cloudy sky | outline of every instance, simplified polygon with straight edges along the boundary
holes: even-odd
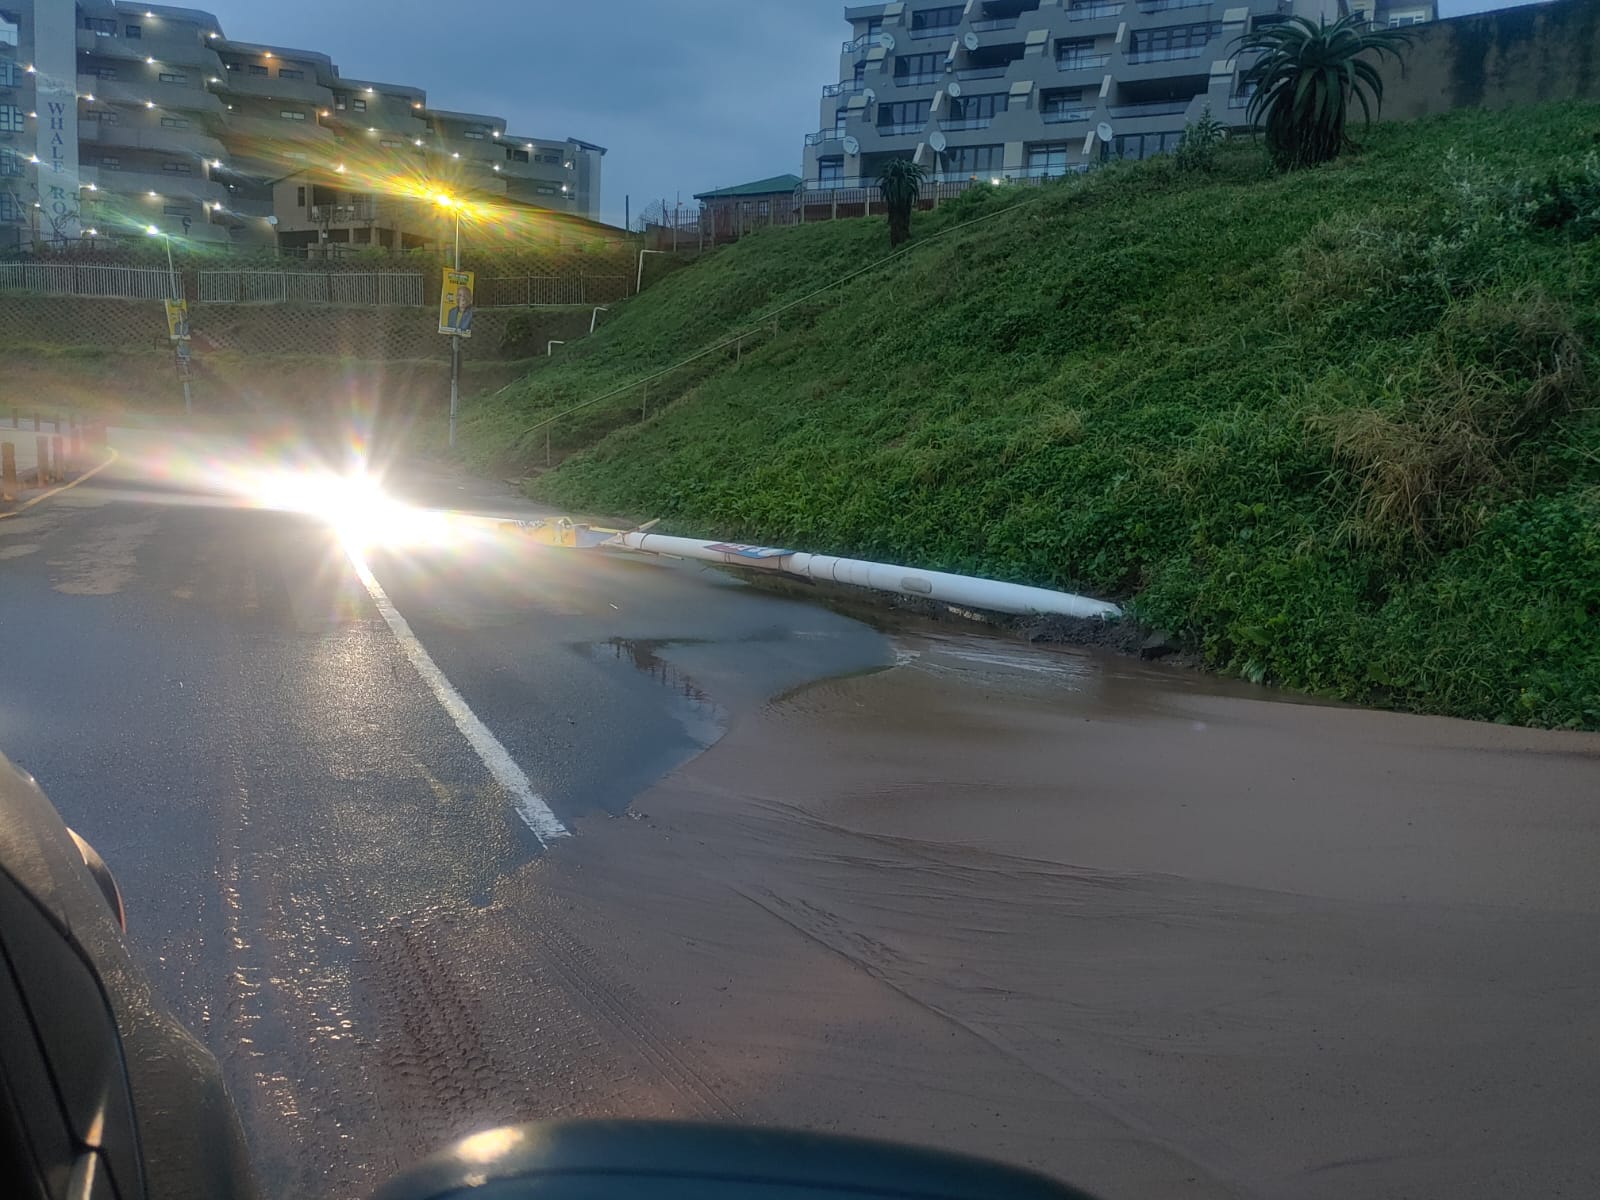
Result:
[[[820,86],[836,77],[840,44],[848,34],[841,0],[356,0],[191,0],[217,16],[229,37],[327,52],[346,76],[423,86],[436,107],[505,116],[510,132],[543,137],[574,137],[607,146],[602,191],[604,220],[621,224],[626,193],[636,216],[646,202],[799,170],[804,134],[819,127]]]
[[[542,137],[576,137],[608,147],[603,173],[603,218],[621,224],[626,194],[636,216],[646,203],[800,169],[803,135],[819,126],[820,87],[836,77],[840,42],[849,34],[840,0],[275,0],[194,0],[219,17],[228,36],[327,52],[349,77],[420,85],[436,107],[505,116],[510,132]],[[1507,0],[1440,0],[1442,16],[1505,6]]]

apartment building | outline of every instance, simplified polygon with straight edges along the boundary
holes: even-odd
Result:
[[[1379,25],[1404,25],[1435,18],[1434,0],[969,0],[965,4],[934,1],[850,6],[844,11],[853,36],[842,47],[838,80],[823,87],[820,130],[805,136],[803,183],[805,192],[836,192],[871,186],[886,160],[911,157],[940,182],[1050,177],[1081,169],[1106,158],[1141,158],[1170,151],[1206,106],[1223,123],[1241,125],[1249,98],[1229,45],[1248,29],[1296,15],[1331,18],[1358,9]]]
[[[502,117],[433,108],[421,86],[346,78],[329,56],[317,51],[229,40],[215,16],[200,10],[96,0],[0,0],[0,248],[142,235],[149,226],[202,243],[280,246],[292,250],[369,246],[400,249],[436,242],[443,224],[425,202],[394,198],[366,182],[376,178],[434,180],[456,191],[598,220],[603,147],[579,140],[510,133]]]

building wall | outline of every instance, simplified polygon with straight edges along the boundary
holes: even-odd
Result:
[[[1591,0],[1562,0],[1556,3],[1526,6],[1441,21],[1415,29],[1415,40],[1403,67],[1390,62],[1381,69],[1385,87],[1382,115],[1387,119],[1412,119],[1465,107],[1499,108],[1572,98],[1600,98],[1600,5]]]

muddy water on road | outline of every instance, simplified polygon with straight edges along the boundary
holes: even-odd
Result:
[[[605,1034],[680,1111],[803,1124],[932,1142],[1041,1166],[1114,1196],[1592,1195],[1600,1178],[1600,1090],[1592,1086],[1600,1042],[1592,998],[1600,984],[1600,739],[1274,701],[1261,691],[1074,653],[1039,654],[999,642],[905,638],[896,670],[816,686],[768,707],[634,804],[633,819],[592,819],[572,842],[501,887],[482,933],[513,975],[542,954],[526,927],[582,945],[624,1015]]]

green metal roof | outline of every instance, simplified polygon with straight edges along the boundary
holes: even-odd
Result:
[[[753,182],[696,194],[694,198],[700,200],[792,193],[803,181],[797,175],[785,174]]]

